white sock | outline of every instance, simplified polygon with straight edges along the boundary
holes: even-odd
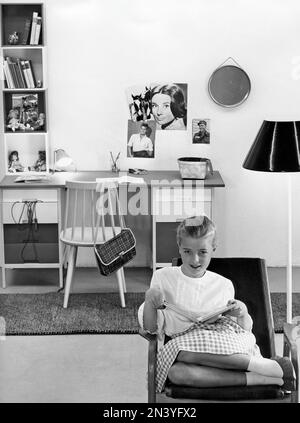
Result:
[[[277,361],[261,357],[252,356],[251,355],[249,364],[247,370],[250,372],[254,372],[261,375],[273,377],[278,378],[282,378],[283,376],[283,371],[281,367]]]
[[[246,384],[247,386],[256,385],[277,385],[282,386],[283,384],[283,380],[282,378],[266,376],[252,372],[246,372]]]

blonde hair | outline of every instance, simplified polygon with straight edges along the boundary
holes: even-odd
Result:
[[[179,247],[183,237],[202,238],[209,236],[212,236],[212,245],[214,249],[217,247],[217,243],[216,228],[214,224],[207,216],[203,215],[204,216],[195,216],[184,219],[179,225],[177,229],[177,243]]]

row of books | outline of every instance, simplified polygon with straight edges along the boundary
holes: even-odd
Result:
[[[39,15],[38,17],[38,12],[33,12],[33,14],[32,19],[29,18],[25,20],[24,30],[22,35],[21,44],[25,45],[29,44],[32,45],[38,45],[41,31],[42,19]]]
[[[36,88],[36,84],[30,60],[23,60],[18,58],[13,60],[12,58],[6,57],[3,63],[5,79],[7,84],[7,88],[11,89],[18,88]]]

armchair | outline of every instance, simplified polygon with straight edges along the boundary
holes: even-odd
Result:
[[[293,332],[294,324],[284,324],[284,356],[291,356],[296,376],[296,390],[287,395],[279,386],[274,385],[256,386],[244,386],[217,388],[194,388],[176,385],[167,382],[165,392],[161,394],[155,393],[156,363],[158,341],[156,335],[151,335],[141,329],[140,334],[149,342],[148,349],[148,402],[152,403],[159,402],[173,402],[197,400],[197,402],[205,402],[209,400],[215,402],[221,401],[264,402],[298,402],[298,374],[299,370],[297,344]],[[224,276],[232,281],[236,294],[236,298],[246,303],[253,320],[253,331],[262,354],[266,358],[275,357],[275,337],[270,296],[265,261],[258,258],[213,258],[208,269]],[[180,259],[174,259],[172,265],[181,265]]]

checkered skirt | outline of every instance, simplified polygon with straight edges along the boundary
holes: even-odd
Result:
[[[211,324],[199,323],[194,324],[190,328],[183,332],[172,336],[172,339],[159,350],[157,358],[157,365],[156,388],[156,392],[162,392],[170,368],[173,364],[177,356],[180,351],[185,351],[207,353],[225,355],[229,355],[239,353],[253,355],[260,355],[259,347],[256,344],[255,336],[250,332],[245,330],[229,317],[223,316],[215,322]]]

